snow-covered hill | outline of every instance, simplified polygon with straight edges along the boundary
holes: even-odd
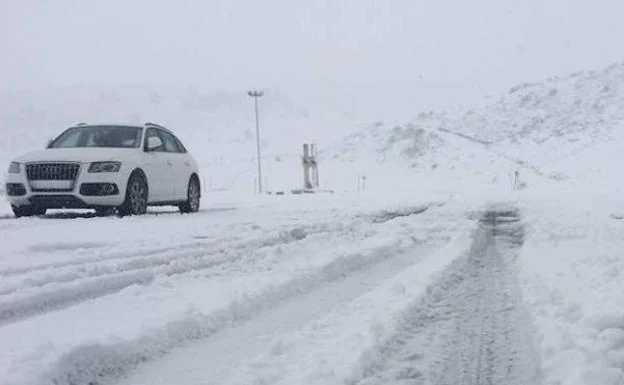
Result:
[[[423,183],[440,185],[447,188],[468,190],[489,187],[509,189],[511,175],[518,169],[521,179],[529,186],[548,185],[564,181],[593,185],[598,183],[608,188],[620,188],[618,179],[620,151],[624,143],[624,64],[613,64],[604,70],[573,74],[565,77],[548,79],[541,83],[524,84],[513,88],[497,100],[483,100],[470,110],[422,113],[406,124],[398,126],[387,125],[380,122],[346,138],[343,142],[324,154],[327,160],[360,165],[359,169],[380,180],[378,186],[387,187],[392,177],[400,182],[392,186]],[[407,170],[398,177],[392,170]]]

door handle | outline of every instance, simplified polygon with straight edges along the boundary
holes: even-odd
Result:
[[[171,166],[173,165],[172,161],[168,160],[167,163],[170,167]]]

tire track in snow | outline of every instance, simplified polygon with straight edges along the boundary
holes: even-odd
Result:
[[[209,247],[232,247],[232,242],[240,241],[242,237],[233,235],[226,238],[213,236],[215,240],[210,242],[203,238],[196,242],[180,244],[174,246],[144,247],[138,248],[128,251],[127,246],[124,245],[122,250],[115,250],[88,256],[56,262],[38,264],[33,266],[11,267],[0,269],[0,278],[24,275],[31,276],[38,272],[50,273],[57,269],[68,268],[75,268],[81,271],[85,265],[94,264],[102,262],[113,262],[144,257],[149,257],[155,254],[185,250],[190,252]],[[384,210],[367,215],[356,215],[355,219],[373,223],[381,223],[405,216],[420,214],[428,210],[431,204],[414,207],[408,207],[395,210]],[[334,223],[325,221],[320,223],[296,226],[296,229],[301,229],[307,234],[321,233],[342,230],[344,226],[342,222]],[[270,237],[264,236],[256,238],[250,241],[247,236],[243,242],[239,243],[240,247],[250,247],[254,244],[258,247],[264,247],[272,243],[279,244],[285,235],[283,233],[277,236]],[[61,244],[62,248],[69,250],[73,248],[84,248],[85,244]],[[0,287],[0,295],[11,292]],[[105,246],[105,244],[92,245],[98,248]],[[40,282],[33,285],[41,286],[46,282]],[[50,245],[51,248],[58,247],[60,245]],[[233,228],[231,232],[235,232],[239,229]],[[31,277],[28,282],[34,282]],[[281,232],[288,232],[283,228]],[[45,249],[40,246],[36,249]],[[438,207],[443,204],[437,203]],[[88,251],[91,255],[93,251]]]
[[[142,251],[140,257],[131,258],[129,254],[122,257],[123,261],[112,266],[102,267],[99,262],[112,262],[109,258],[95,260],[94,264],[81,264],[77,261],[69,266],[76,266],[74,271],[52,270],[39,279],[30,276],[17,284],[0,286],[0,326],[18,321],[47,312],[66,308],[90,300],[116,293],[133,285],[149,285],[157,276],[166,277],[213,269],[223,270],[229,266],[235,270],[250,252],[306,240],[315,235],[348,234],[355,231],[363,225],[384,226],[393,219],[407,215],[419,214],[426,211],[427,206],[407,210],[408,214],[402,212],[389,219],[387,210],[348,225],[341,222],[334,224],[323,223],[294,228],[289,231],[282,231],[277,235],[249,240],[233,245],[224,240],[212,244],[204,243],[193,243],[175,251],[170,248],[164,248],[165,252],[146,257],[147,251]],[[254,261],[248,260],[244,268],[254,269]],[[365,234],[365,238],[375,234]],[[383,221],[375,220],[383,217]]]
[[[35,266],[13,267],[0,270],[0,277],[7,277],[23,275],[30,275],[37,272],[43,271],[47,271],[69,267],[79,267],[88,264],[110,261],[121,260],[131,258],[148,256],[157,253],[162,253],[182,248],[189,248],[194,246],[194,244],[202,244],[202,242],[195,242],[197,243],[183,245],[171,246],[140,248],[133,251],[123,250],[117,250],[110,252],[84,257],[77,258],[64,261],[40,264]]]
[[[353,227],[340,225],[330,226],[325,224],[314,227],[297,228],[289,232],[283,232],[276,236],[250,240],[233,245],[221,242],[212,250],[204,245],[200,245],[184,248],[180,251],[153,256],[145,260],[148,266],[133,266],[133,262],[119,270],[114,266],[110,275],[95,267],[91,269],[87,266],[80,267],[81,273],[76,276],[70,275],[66,277],[52,275],[51,279],[29,290],[22,288],[17,292],[0,297],[0,326],[50,311],[62,309],[89,300],[115,293],[134,285],[148,285],[158,276],[172,276],[218,268],[222,270],[227,266],[235,266],[245,259],[251,252],[301,241],[313,237],[353,231]],[[254,269],[254,261],[250,260],[244,266],[248,269]],[[93,275],[88,274],[93,270]]]
[[[471,249],[467,256],[456,261],[412,308],[405,314],[399,331],[373,351],[363,356],[360,370],[349,383],[363,385],[383,384],[442,385],[539,385],[539,370],[538,355],[532,345],[532,327],[530,318],[523,308],[521,293],[518,286],[514,262],[524,238],[524,229],[517,211],[503,208],[492,208],[483,215]]]
[[[9,294],[21,290],[42,287],[52,283],[67,283],[81,279],[97,277],[153,268],[167,265],[174,261],[178,263],[187,261],[192,262],[197,259],[212,254],[221,254],[228,250],[258,249],[283,244],[287,244],[304,238],[310,235],[346,231],[345,226],[339,225],[331,226],[325,224],[321,226],[311,226],[294,228],[291,232],[283,231],[275,235],[246,239],[242,242],[237,242],[241,237],[230,237],[211,242],[202,241],[189,243],[175,246],[141,249],[134,251],[115,252],[87,259],[80,259],[66,263],[52,264],[42,267],[38,266],[32,269],[24,268],[18,273],[14,270],[12,274],[21,276],[5,277],[0,284],[0,296]]]
[[[269,287],[254,295],[247,296],[226,308],[209,315],[190,315],[169,325],[163,330],[152,331],[150,335],[143,336],[133,341],[128,341],[110,345],[81,346],[68,353],[57,362],[52,370],[46,374],[38,384],[70,385],[81,384],[96,385],[110,383],[115,379],[121,378],[124,374],[142,364],[164,356],[176,348],[209,338],[221,330],[238,325],[254,318],[288,301],[293,301],[320,290],[330,283],[339,283],[366,269],[373,271],[379,265],[401,257],[399,251],[404,249],[399,240],[395,240],[387,244],[370,250],[362,251],[340,257],[318,267],[312,271],[305,272],[275,287]],[[432,244],[428,246],[433,249],[438,241],[432,240]],[[403,261],[397,264],[407,264]],[[418,258],[412,262],[417,263]]]
[[[121,250],[115,250],[91,256],[76,258],[59,262],[46,263],[33,266],[7,268],[0,270],[0,277],[7,277],[23,275],[31,275],[37,272],[46,271],[48,272],[56,269],[69,268],[73,267],[80,270],[85,264],[93,264],[103,262],[117,262],[129,259],[134,259],[140,257],[148,257],[152,255],[183,250],[188,251],[192,251],[210,247],[219,247],[223,248],[228,247],[250,247],[254,245],[258,247],[263,247],[275,243],[279,243],[285,235],[280,233],[278,236],[262,236],[251,239],[235,235],[224,238],[215,236],[216,240],[209,242],[204,239],[190,243],[178,244],[173,246],[145,247],[133,249],[129,251],[125,248]],[[342,226],[338,225],[332,226],[325,223],[316,225],[300,226],[296,228],[304,230],[306,234],[320,233],[340,230]],[[232,232],[236,232],[239,229],[233,229]],[[67,249],[71,245],[65,245]]]

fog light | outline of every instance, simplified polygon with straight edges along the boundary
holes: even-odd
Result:
[[[101,188],[102,195],[110,195],[114,193],[115,189],[113,185],[111,184],[103,184]]]
[[[27,192],[25,187],[24,184],[18,183],[7,183],[6,186],[7,195],[10,196],[22,196],[26,195]]]
[[[81,185],[80,194],[86,196],[106,196],[115,195],[119,194],[119,190],[116,184],[112,183],[85,183]]]

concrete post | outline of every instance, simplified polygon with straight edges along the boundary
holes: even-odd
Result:
[[[304,188],[311,188],[310,176],[309,145],[304,143],[303,148],[303,155],[302,162],[304,178]]]

